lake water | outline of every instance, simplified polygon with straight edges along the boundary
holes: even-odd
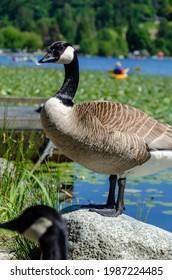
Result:
[[[144,177],[132,178],[127,178],[127,183],[125,193],[125,206],[126,210],[124,212],[126,214],[144,222],[146,222],[172,232],[172,182],[171,184],[172,176],[172,170],[165,170],[158,174]],[[96,203],[96,204],[105,203],[107,198],[109,186],[109,181],[108,176],[94,173],[85,169],[79,165],[74,163],[73,174],[76,179],[74,182],[72,190],[74,197],[71,201],[67,202],[61,203],[61,207],[64,208],[71,205],[79,204],[83,204]]]
[[[123,67],[126,68],[130,68],[130,72],[132,73],[136,73],[135,69],[140,67],[140,69],[139,73],[146,74],[155,75],[172,76],[172,59],[155,59],[151,58],[143,59],[123,59],[121,60],[116,58],[98,57],[87,57],[79,56],[79,61],[80,69],[83,70],[89,70],[106,71],[110,69],[113,69],[115,64],[117,61],[121,61]],[[34,62],[30,61],[23,61],[15,62],[12,58],[12,56],[5,56],[1,55],[0,58],[0,65],[6,65],[24,67],[38,67]],[[46,68],[63,68],[63,65],[60,65],[52,63],[42,64],[41,67]],[[40,56],[38,57],[35,56],[36,59],[39,60]]]
[[[172,232],[172,171],[165,171],[156,175],[148,176],[142,179],[138,178],[134,180],[129,179],[127,183],[127,188],[125,194],[125,200],[126,214],[138,219],[144,221]],[[89,171],[86,172],[84,168],[80,167],[80,171],[87,174],[81,179],[78,175],[78,165],[75,163],[74,174],[78,178],[73,185],[73,189],[74,199],[70,202],[65,203],[61,206],[64,207],[68,206],[71,204],[80,204],[82,203],[87,204],[91,202],[98,203],[102,203],[106,202],[109,184],[107,176],[99,175]],[[124,68],[130,68],[132,73],[138,73],[154,75],[172,76],[172,59],[123,59],[121,61]],[[115,58],[95,57],[79,57],[80,70],[87,70],[106,71],[114,68],[115,62],[120,60]],[[0,65],[6,65],[22,67],[39,67],[32,62],[26,61],[18,62],[14,62],[11,56],[4,56],[0,55]],[[62,65],[54,64],[45,64],[40,67],[51,68],[62,68]],[[141,68],[139,72],[134,71],[137,67]]]

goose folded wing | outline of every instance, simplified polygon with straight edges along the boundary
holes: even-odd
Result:
[[[112,110],[115,103],[110,104],[107,102],[103,102],[99,102],[82,103],[82,107],[79,104],[75,105],[77,110],[75,110],[75,123],[77,127],[77,135],[79,130],[80,132],[81,142],[84,142],[84,145],[88,144],[89,148],[101,154],[101,157],[116,158],[116,161],[123,166],[122,169],[126,170],[137,165],[141,165],[150,158],[150,153],[149,148],[144,139],[135,133],[128,129],[124,128],[118,118],[116,112]]]
[[[128,105],[123,104],[119,103],[102,101],[96,101],[86,105],[90,109],[91,109],[93,114],[98,118],[102,125],[106,128],[109,133],[114,131],[118,131],[132,133],[136,134],[145,141],[145,142],[151,150],[172,150],[172,126],[158,121],[147,114],[139,110]]]

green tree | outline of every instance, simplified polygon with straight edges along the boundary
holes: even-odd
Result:
[[[76,44],[80,44],[81,52],[86,53],[84,54],[89,54],[93,55],[97,54],[97,46],[96,33],[94,21],[94,15],[92,14],[93,15],[86,13],[88,14],[83,13],[85,14],[81,15],[80,20],[78,24],[75,40]]]
[[[32,9],[24,6],[22,6],[18,9],[18,13],[17,11],[15,18],[16,26],[22,31],[30,31],[34,30],[35,26],[34,15],[34,13]]]
[[[51,20],[48,18],[40,18],[42,19],[38,20],[37,25],[37,33],[41,35],[44,47],[45,45],[46,47],[49,41],[49,28],[51,24]]]
[[[168,39],[169,33],[170,35],[171,27],[169,25],[167,20],[162,18],[160,24],[159,29],[157,34],[157,38],[161,38]]]
[[[131,14],[131,7],[132,1],[130,0],[123,0],[117,1],[118,0],[114,1],[114,12],[113,27],[123,26],[128,24],[128,20]]]
[[[64,38],[61,33],[59,27],[59,26],[56,20],[54,19],[53,19],[51,24],[49,28],[49,43],[51,43],[55,41],[61,40],[65,39]]]
[[[116,49],[114,51],[114,56],[121,56],[119,55],[127,56],[129,51],[128,46],[126,39],[123,39],[122,36],[118,35],[116,42]]]
[[[20,48],[22,48],[23,44],[23,40],[22,33],[17,29],[11,26],[9,26],[2,29],[2,30],[4,38],[4,44],[5,48],[14,49],[14,50]]]
[[[1,39],[2,37],[3,47],[15,50],[25,48],[27,48],[28,51],[33,51],[42,48],[43,44],[41,36],[33,32],[22,32],[15,28],[11,26],[8,26],[8,27],[1,29],[0,36]]]
[[[74,43],[74,40],[76,32],[76,19],[74,19],[73,10],[70,4],[66,3],[65,2],[63,9],[61,9],[57,10],[57,12],[55,16],[58,22],[59,27],[62,34],[66,39],[72,43]]]
[[[96,16],[96,25],[98,29],[100,29],[104,27],[108,27],[112,26],[113,22],[114,13],[113,2],[111,1],[104,1],[102,4],[97,7]]]
[[[158,0],[154,1],[156,2],[157,8],[157,15],[161,17],[167,18],[169,14],[169,9],[171,3],[172,5],[172,2],[168,0],[162,0],[164,1]]]
[[[29,52],[35,51],[42,48],[43,46],[43,44],[41,36],[33,32],[24,32],[22,33],[23,41],[22,48],[26,48]]]
[[[154,17],[158,16],[161,20],[165,19],[171,22],[172,18],[172,0],[109,0],[105,1],[101,0],[57,0],[7,0],[1,0],[0,5],[0,28],[4,28],[12,26],[20,31],[35,32],[42,36],[44,47],[54,40],[63,38],[75,44],[80,44],[81,48],[84,53],[96,54],[98,50],[98,43],[96,34],[105,28],[115,31],[118,35],[116,39],[117,45],[109,43],[112,39],[108,39],[107,43],[102,40],[100,43],[99,52],[109,53],[112,45],[114,45],[117,52],[127,53],[127,42],[129,47],[130,51],[136,49],[147,49],[150,53],[154,47],[154,41],[150,41],[150,25],[145,28],[147,21],[153,26],[151,34],[156,34],[156,29],[159,29],[159,25],[155,25],[153,21]],[[164,37],[158,34],[155,47],[158,48],[161,46],[171,54],[171,46],[169,38],[172,34],[168,31],[168,37]],[[22,41],[16,42],[17,38],[12,40],[12,35],[7,34],[4,44],[2,40],[1,45],[18,46],[22,45]],[[127,37],[124,36],[124,30],[127,31]],[[20,37],[21,34],[16,34],[16,38]],[[134,19],[134,24],[131,24],[131,19]],[[103,52],[103,46],[105,46],[105,50]],[[122,35],[120,29],[123,30]],[[161,31],[161,23],[160,28]]]
[[[126,33],[126,37],[128,44],[129,49],[130,51],[139,50],[146,50],[150,51],[152,50],[152,46],[150,36],[147,30],[139,26],[138,25],[136,21],[132,19],[130,19],[127,32]]]
[[[51,19],[50,12],[50,11],[52,7],[52,2],[54,1],[50,0],[34,0],[30,1],[26,0],[27,4],[24,6],[28,6],[27,7],[33,10],[34,14],[35,21],[36,21],[41,18],[43,18],[50,17]]]
[[[161,19],[161,24],[160,22],[159,30],[157,34],[157,37],[155,41],[156,50],[158,51],[162,51],[166,54],[164,55],[172,55],[172,43],[171,45],[172,39],[172,31],[171,27],[166,19]]]
[[[4,35],[1,29],[0,32],[0,46],[1,50],[3,48],[5,48],[5,43],[4,45],[5,40]]]
[[[117,31],[110,28],[102,28],[98,33],[98,43],[99,49],[98,54],[104,56],[118,56],[122,55],[127,56],[128,52],[128,46],[126,41],[123,37],[121,32],[118,33]]]

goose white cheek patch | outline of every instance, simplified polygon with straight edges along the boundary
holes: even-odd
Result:
[[[73,47],[69,46],[68,46],[64,52],[62,54],[57,62],[58,63],[63,64],[67,64],[71,63],[72,59],[73,61],[74,55],[74,51]]]
[[[40,238],[41,238],[41,237],[53,223],[52,222],[52,221],[46,218],[42,217],[41,217],[33,223],[29,228],[24,231],[23,235],[30,240],[31,240],[38,243]]]

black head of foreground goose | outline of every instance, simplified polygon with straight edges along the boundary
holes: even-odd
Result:
[[[30,240],[34,241],[40,245],[41,253],[41,259],[46,260],[66,260],[67,258],[68,245],[67,242],[67,232],[65,224],[59,213],[54,209],[48,206],[42,205],[37,205],[28,208],[18,217],[8,222],[0,223],[0,228],[18,232]]]
[[[127,176],[141,176],[151,174],[172,166],[172,126],[158,121],[141,111],[130,106],[119,103],[106,101],[97,101],[85,102],[74,104],[73,101],[77,88],[79,80],[79,69],[77,55],[73,46],[66,42],[55,42],[49,48],[47,54],[38,62],[43,63],[51,62],[64,64],[65,72],[65,78],[62,86],[58,92],[46,102],[41,112],[41,121],[46,134],[60,151],[68,157],[94,172],[110,175],[110,187],[106,205],[100,206],[92,206],[101,209],[93,210],[103,215],[118,216],[123,212],[124,206],[124,192]],[[119,187],[117,200],[115,202],[115,189],[117,178]]]

